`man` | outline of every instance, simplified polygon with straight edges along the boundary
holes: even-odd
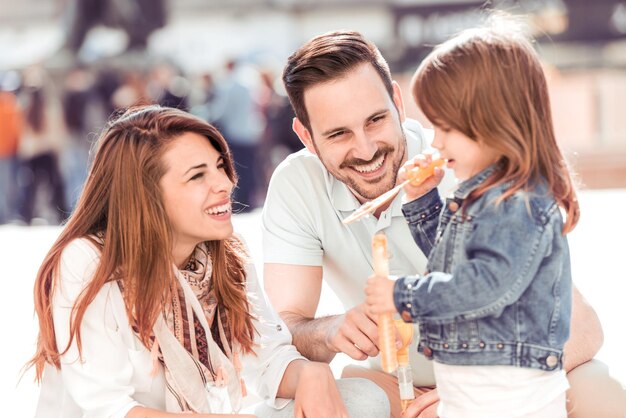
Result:
[[[406,119],[400,88],[391,78],[387,64],[376,47],[358,33],[342,31],[325,34],[310,40],[290,57],[283,73],[283,80],[296,116],[292,127],[307,149],[291,155],[277,168],[271,180],[263,213],[264,237],[264,284],[271,301],[291,330],[294,344],[307,358],[330,362],[337,352],[345,353],[357,361],[378,356],[376,319],[367,314],[363,304],[365,280],[372,273],[371,240],[376,231],[384,231],[388,238],[391,274],[422,273],[426,265],[426,258],[414,243],[401,213],[402,193],[370,217],[349,225],[340,222],[363,203],[376,197],[394,186],[398,169],[409,158],[428,149],[428,133],[417,122]],[[572,335],[566,349],[566,369],[570,370],[592,358],[602,344],[602,332],[595,313],[575,290]],[[431,366],[424,357],[416,352],[414,344],[410,351],[417,398],[410,408],[411,416],[436,416],[437,396]],[[344,370],[344,377],[369,377],[387,391],[392,406],[392,417],[401,415],[396,378],[383,372],[374,358],[371,369],[350,366]],[[346,314],[315,318],[323,279],[330,285],[344,305]],[[569,379],[574,390],[583,382]],[[579,396],[571,401],[573,406],[584,401]]]

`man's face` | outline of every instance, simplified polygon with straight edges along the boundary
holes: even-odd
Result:
[[[394,82],[394,96],[390,97],[379,75],[370,64],[363,64],[350,71],[342,78],[311,87],[304,92],[304,101],[310,119],[311,133],[296,121],[294,128],[307,148],[318,156],[326,168],[333,176],[347,185],[361,203],[375,198],[394,186],[399,168],[406,160],[406,142],[401,124],[404,119],[404,111],[399,88]]]

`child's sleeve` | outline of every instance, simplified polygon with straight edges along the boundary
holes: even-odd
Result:
[[[416,243],[425,255],[428,256],[434,244],[439,220],[439,216],[443,207],[442,201],[440,197],[438,189],[434,188],[429,192],[419,198],[404,204],[402,208],[404,216],[408,223],[410,231]]]

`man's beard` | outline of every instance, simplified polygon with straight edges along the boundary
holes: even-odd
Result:
[[[330,170],[328,166],[321,157],[321,153],[313,141],[314,146],[321,161],[331,175],[348,186],[351,190],[366,200],[370,200],[374,199],[392,188],[396,185],[397,174],[406,156],[406,136],[402,131],[402,139],[398,145],[399,152],[396,160],[392,162],[391,170],[393,174],[389,180],[376,180],[370,183],[366,180],[358,181],[351,176],[347,175],[343,176]],[[378,149],[370,161],[358,159],[353,159],[347,160],[341,163],[338,171],[346,169],[350,171],[350,167],[370,164],[382,155],[388,158],[395,150],[393,146],[386,145]],[[361,183],[364,181],[370,184],[370,187]]]

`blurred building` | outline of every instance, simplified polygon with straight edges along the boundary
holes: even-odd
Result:
[[[460,0],[198,0],[145,1],[139,0],[23,0],[19,2],[0,1],[0,71],[22,67],[39,60],[61,73],[77,60],[95,65],[104,61],[137,67],[165,58],[175,63],[188,74],[201,75],[219,71],[225,61],[234,57],[279,74],[288,55],[303,42],[315,35],[333,29],[348,28],[360,31],[379,46],[405,91],[412,72],[432,47],[462,29],[479,24],[484,18],[484,1]],[[626,187],[626,118],[622,117],[621,105],[626,99],[626,0],[492,0],[489,7],[527,16],[537,31],[538,49],[546,64],[552,98],[557,136],[586,187]],[[79,21],[76,11],[93,4],[106,5],[108,9]],[[405,96],[410,117],[421,117],[406,91]],[[129,22],[140,22],[141,29],[130,29]]]

